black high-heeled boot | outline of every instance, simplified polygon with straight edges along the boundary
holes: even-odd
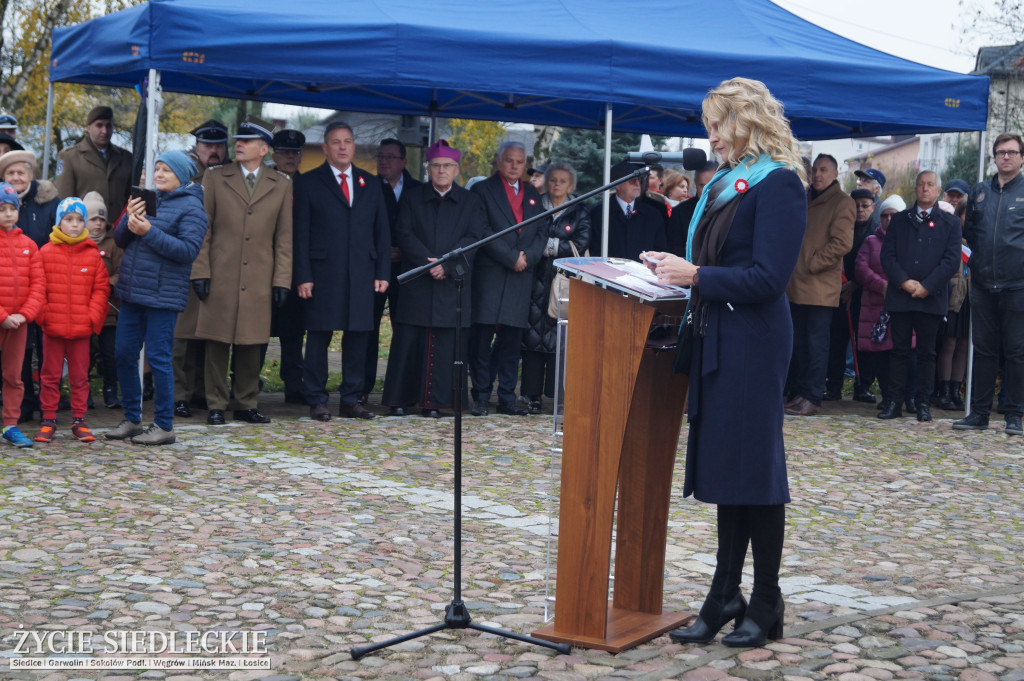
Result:
[[[707,603],[701,610],[701,614],[692,625],[685,629],[677,629],[669,632],[669,638],[678,643],[706,643],[712,640],[726,623],[735,620],[737,629],[742,623],[747,608],[747,604],[741,593],[737,593],[718,613],[708,613]]]
[[[741,625],[722,639],[722,644],[731,647],[759,647],[764,645],[768,639],[777,640],[783,637],[784,602],[780,596],[772,608],[762,605],[760,601],[752,600]]]

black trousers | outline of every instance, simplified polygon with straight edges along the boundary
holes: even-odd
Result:
[[[375,386],[377,375],[380,328],[385,307],[388,306],[390,319],[394,320],[396,311],[398,307],[399,287],[397,278],[398,274],[393,272],[399,268],[393,266],[393,271],[386,293],[374,293],[374,328],[368,339],[366,351],[364,382],[364,393],[370,393]]]
[[[470,355],[470,373],[472,380],[472,394],[475,401],[488,401],[492,392],[493,382],[492,365],[495,370],[498,383],[498,395],[499,403],[510,404],[515,402],[523,328],[489,324],[473,324],[470,331],[469,351]],[[495,340],[493,349],[490,345]]]
[[[935,374],[936,341],[943,319],[942,315],[919,312],[898,312],[894,311],[890,313],[889,331],[892,335],[893,347],[890,353],[890,367],[889,388],[890,400],[901,403],[907,395],[908,385],[909,358],[913,336],[916,332],[917,377],[915,397],[919,404],[927,404],[934,386]]]
[[[991,413],[995,381],[999,368],[1001,352],[1004,358],[1001,395],[1006,394],[1004,414],[1021,416],[1024,397],[1024,289],[993,292],[984,290],[977,286],[972,286],[970,295],[974,360],[970,411],[986,416]]]
[[[24,387],[24,393],[21,407],[23,412],[32,411],[40,409],[39,397],[36,388],[36,382],[33,378],[34,371],[33,366],[33,351],[35,351],[37,362],[35,366],[41,369],[42,365],[42,330],[36,323],[29,323],[26,337],[26,349],[23,361],[22,376]]]
[[[748,613],[771,613],[782,594],[778,583],[785,530],[785,504],[773,505],[721,505],[717,506],[718,532],[718,545],[715,571],[710,590],[699,614],[706,621],[714,622],[723,608],[740,590],[742,570],[749,546],[753,552],[754,581]]]
[[[103,389],[113,388],[116,392],[118,385],[115,352],[116,325],[103,327],[100,333],[96,336],[100,362],[99,371],[103,381]]]
[[[847,349],[851,342],[851,320],[854,331],[858,328],[860,309],[860,296],[858,292],[851,299],[848,317],[848,308],[843,303],[833,310],[830,324],[828,358],[826,378],[826,389],[833,394],[837,394],[841,392],[845,376],[846,367]],[[857,368],[862,372],[860,353],[857,355]],[[857,352],[855,344],[852,352]]]
[[[794,304],[790,304],[794,332],[793,351],[789,372],[788,384],[789,392],[801,396],[816,405],[821,406],[826,375],[829,343],[829,328],[834,307]]]
[[[333,331],[311,331],[307,331],[303,369],[303,381],[307,403],[311,405],[324,404],[329,400],[326,386],[328,378],[328,348]],[[364,371],[366,348],[370,335],[369,331],[359,332],[345,331],[342,338],[342,382],[339,389],[342,404],[356,404],[363,391]]]
[[[539,397],[542,393],[551,399],[554,395],[555,375],[556,354],[552,353],[526,350],[522,350],[521,393],[528,398]]]

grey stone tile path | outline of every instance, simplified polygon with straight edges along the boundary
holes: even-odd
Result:
[[[928,679],[1024,681],[1024,442],[995,428],[979,433],[953,433],[947,419],[921,425],[910,419],[882,423],[867,409],[849,402],[827,405],[826,416],[785,421],[792,493],[782,576],[787,606],[786,638],[760,649],[676,645],[664,636],[618,656],[576,648],[569,656],[476,632],[444,631],[353,661],[349,649],[440,622],[452,592],[452,419],[393,418],[316,423],[272,394],[261,403],[273,423],[207,428],[199,411],[194,422],[178,421],[178,444],[154,450],[112,442],[73,443],[64,422],[57,443],[26,450],[0,447],[0,679],[79,679],[256,680],[314,679],[597,680],[840,679]],[[544,623],[548,534],[557,528],[557,468],[552,478],[549,418],[465,418],[463,594],[475,621],[527,634]],[[274,664],[273,671],[30,672],[9,670],[13,633],[32,630],[265,631]],[[714,566],[714,508],[680,496],[682,469],[678,466],[664,585],[666,608],[691,611],[700,606]],[[120,414],[100,410],[89,415],[98,433],[115,424]]]

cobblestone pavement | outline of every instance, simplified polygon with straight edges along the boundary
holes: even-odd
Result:
[[[883,423],[863,404],[828,403],[825,416],[785,421],[792,494],[782,578],[786,602],[786,638],[760,649],[676,645],[665,636],[618,655],[576,648],[570,656],[472,631],[444,631],[352,661],[349,649],[437,623],[452,595],[452,419],[393,418],[318,423],[269,394],[261,404],[275,420],[265,427],[234,423],[217,429],[179,419],[177,445],[149,449],[113,442],[73,443],[64,422],[56,443],[25,450],[0,448],[0,678],[66,681],[71,679],[268,680],[305,679],[608,680],[827,679],[937,679],[1024,681],[1024,501],[1021,494],[1024,439],[1006,436],[995,425],[987,432],[953,433],[949,418],[922,425],[909,418]],[[463,594],[475,621],[527,634],[544,623],[550,518],[556,514],[557,469],[552,468],[550,417],[491,417],[465,419],[465,526]],[[19,631],[265,631],[273,663],[272,671],[35,672],[9,669]],[[703,599],[714,563],[714,508],[681,497],[682,465],[677,470],[665,580],[666,608],[693,612]],[[99,409],[90,419],[99,433],[117,422],[120,414]]]

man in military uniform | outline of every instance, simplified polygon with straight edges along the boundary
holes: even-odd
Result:
[[[110,143],[113,132],[113,112],[110,106],[97,106],[90,111],[87,117],[86,134],[77,144],[60,152],[57,159],[55,183],[60,197],[65,198],[73,196],[82,197],[90,191],[96,191],[105,199],[108,215],[118,217],[126,205],[132,181],[132,167],[133,161],[131,153]]]
[[[202,181],[203,176],[208,168],[230,162],[228,151],[228,130],[226,126],[214,119],[210,119],[196,127],[190,132],[195,136],[196,142],[194,151],[191,155],[196,162],[197,174],[193,177],[193,181]]]
[[[272,137],[272,125],[250,115],[239,127],[235,145],[235,162],[209,169],[204,177],[204,202],[210,226],[200,253],[192,268],[191,277],[193,289],[201,302],[195,335],[206,340],[205,375],[209,425],[224,425],[224,411],[229,405],[228,375],[230,354],[234,353],[234,418],[251,423],[266,423],[271,420],[257,409],[261,346],[269,341],[271,308],[284,303],[291,285],[292,269],[292,186],[289,176],[263,165]]]
[[[205,387],[205,343],[195,335],[200,303],[194,292],[190,292],[185,309],[179,315],[175,328],[175,338],[172,354],[174,377],[175,416],[186,418],[192,416],[192,406],[206,408]],[[207,168],[221,165],[229,161],[227,141],[229,133],[225,125],[211,118],[190,131],[196,139],[195,149],[190,155],[196,163],[197,172],[192,181],[201,182]]]
[[[303,344],[305,333],[302,306],[296,292],[292,288],[284,305],[273,309],[271,324],[271,335],[280,338],[280,377],[284,384],[285,403],[306,404],[303,388]],[[272,160],[277,170],[290,176],[293,180],[302,173],[298,170],[306,137],[298,130],[286,129],[276,132],[272,139],[271,146],[273,147]]]

